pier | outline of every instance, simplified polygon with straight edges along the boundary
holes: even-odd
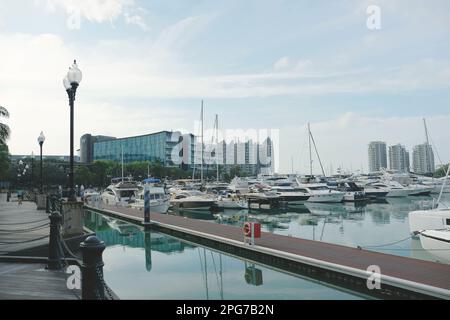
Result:
[[[385,254],[327,243],[284,236],[263,232],[261,238],[256,240],[254,247],[243,243],[244,237],[241,229],[236,227],[171,215],[151,213],[151,227],[159,231],[192,243],[203,246],[292,274],[320,281],[327,284],[380,299],[450,299],[450,266],[433,262]],[[86,205],[85,209],[140,225],[144,224],[143,211],[117,206],[110,206],[101,204],[97,206]],[[367,282],[372,273],[367,269],[371,266],[379,266],[381,273],[381,289],[372,290],[367,287]]]
[[[73,234],[63,238],[58,227],[56,237],[52,230],[54,226],[45,210],[37,210],[36,202],[24,201],[20,204],[16,201],[6,202],[6,195],[0,193],[0,299],[28,299],[51,300],[97,299],[118,300],[118,296],[105,284],[102,278],[96,281],[101,281],[101,286],[88,288],[93,281],[80,288],[68,288],[68,279],[72,274],[66,273],[66,267],[75,266],[81,269],[88,276],[94,272],[97,275],[102,273],[101,252],[101,243],[91,241],[96,239],[91,231],[86,229],[80,234]],[[88,296],[94,290],[99,290],[100,287],[105,289],[100,298]],[[78,256],[71,256],[74,252],[87,247],[86,254]],[[54,260],[50,260],[52,247],[58,252]],[[54,267],[51,263],[57,261],[58,267]],[[85,260],[85,255],[95,263]],[[100,250],[98,255],[94,252],[97,248]],[[64,214],[64,211],[57,214]]]

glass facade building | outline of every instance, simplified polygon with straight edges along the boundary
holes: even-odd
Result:
[[[158,162],[165,166],[170,166],[179,165],[172,161],[172,154],[180,141],[181,134],[177,132],[165,131],[146,135],[124,138],[116,139],[105,141],[99,141],[94,143],[94,160],[103,160],[122,161],[122,153],[125,164],[136,161],[143,161]]]

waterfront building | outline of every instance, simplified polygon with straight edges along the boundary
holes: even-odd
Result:
[[[80,161],[83,163],[92,163],[94,159],[94,143],[96,142],[112,140],[117,139],[114,137],[99,135],[94,136],[90,134],[84,134],[80,139]]]
[[[435,166],[434,153],[431,145],[426,143],[415,146],[413,150],[413,169],[414,173],[419,174],[431,174],[435,172]]]
[[[91,135],[85,135],[81,138],[83,159],[89,160],[89,143],[93,143],[92,160],[104,160],[121,161],[123,152],[123,161],[127,163],[135,161],[143,161],[158,162],[165,166],[179,167],[185,170],[195,170],[197,177],[202,163],[202,144],[200,138],[190,133],[186,134],[179,132],[162,131],[157,133],[125,138],[107,138],[103,136],[95,141]],[[218,143],[204,142],[203,147],[203,166],[204,172],[211,172],[216,170],[218,164],[222,172],[229,173],[232,168],[239,166],[242,172],[251,175],[256,175],[262,171],[273,173],[274,166],[273,159],[273,147],[271,139],[267,138],[262,144],[249,140],[244,142],[232,140],[228,142],[224,140]]]
[[[131,137],[121,138],[94,142],[94,160],[103,160],[122,161],[122,156],[125,163],[137,161],[143,161],[158,162],[165,166],[176,166],[180,165],[180,151],[179,144],[182,143],[182,134],[178,132],[163,131],[155,133]]]
[[[369,168],[370,172],[375,172],[379,171],[383,169],[387,169],[387,150],[386,143],[384,142],[378,141],[374,141],[369,144],[368,154],[369,162]]]
[[[390,148],[389,149],[389,168],[396,171],[401,172],[409,172],[410,168],[410,160],[409,153],[403,145],[399,144],[388,147]]]

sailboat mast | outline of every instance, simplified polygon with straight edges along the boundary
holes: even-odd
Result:
[[[218,114],[216,114],[216,118],[215,123],[216,121],[216,154],[216,170],[217,182],[219,182],[219,168],[218,153],[219,143],[218,139],[219,129],[219,125]]]
[[[308,128],[309,144],[309,148],[310,164],[310,175],[313,176],[313,164],[312,155],[311,142],[311,138],[310,123],[308,123]]]
[[[322,172],[323,176],[326,176],[322,162],[320,158],[314,138],[312,135],[311,130],[310,133],[310,139],[312,140],[315,150],[316,154],[318,158],[319,162]]]
[[[203,101],[202,99],[201,106],[201,183],[203,186],[204,175],[203,177],[203,172],[204,154],[204,124],[203,105]]]

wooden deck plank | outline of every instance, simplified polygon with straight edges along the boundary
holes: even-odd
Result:
[[[68,289],[66,283],[66,274],[61,271],[50,271],[45,269],[45,265],[41,264],[6,263],[0,263],[0,299],[19,299],[24,300],[28,299],[51,300],[76,300],[80,294],[79,291],[75,292]]]

